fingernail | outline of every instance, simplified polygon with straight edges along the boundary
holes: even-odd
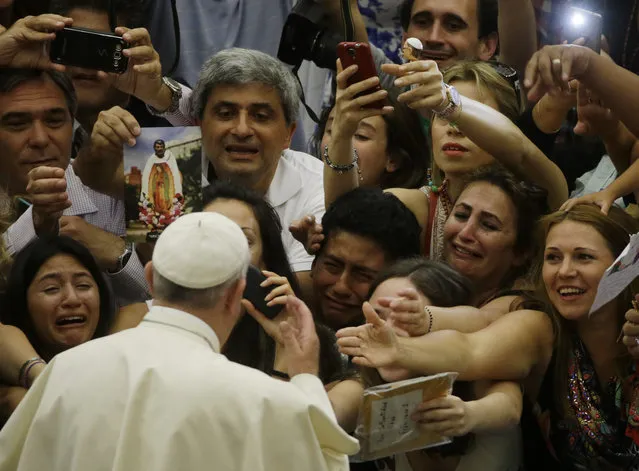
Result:
[[[524,82],[524,86],[526,87],[530,87],[532,85],[530,80],[529,79],[525,79]]]
[[[128,141],[128,145],[132,147],[135,146],[136,143],[135,139],[129,139]]]
[[[398,86],[403,86],[404,84],[403,80],[401,79],[396,79],[394,82],[395,85]]]
[[[263,287],[267,284],[265,283],[269,280],[266,280],[262,282],[261,281],[260,286]]]
[[[134,127],[134,133],[139,134],[141,132],[141,128],[139,126],[135,126],[137,127]]]

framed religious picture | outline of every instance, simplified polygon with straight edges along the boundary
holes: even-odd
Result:
[[[202,209],[201,160],[201,135],[199,127],[159,127],[157,128],[143,128],[134,147],[125,147],[124,156],[126,224],[128,240],[138,243],[155,241],[167,226],[184,214]]]

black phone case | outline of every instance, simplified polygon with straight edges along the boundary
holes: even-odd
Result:
[[[272,306],[268,306],[264,299],[277,285],[264,288],[259,285],[267,279],[258,268],[250,265],[246,279],[246,287],[243,294],[243,297],[251,302],[255,308],[268,318],[271,319],[275,318],[282,310],[284,306],[278,305]]]
[[[58,32],[50,47],[50,60],[55,63],[71,66],[116,73],[124,73],[128,66],[128,58],[122,54],[123,50],[129,47],[128,43],[116,35],[80,28],[72,28],[68,27]]]

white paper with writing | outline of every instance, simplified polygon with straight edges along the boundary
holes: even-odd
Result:
[[[631,236],[630,241],[624,250],[611,266],[606,270],[598,286],[597,293],[589,314],[592,314],[614,299],[639,276],[639,234],[635,234]]]
[[[395,396],[391,398],[374,401],[371,410],[371,424],[373,432],[370,438],[370,451],[373,452],[389,447],[408,437],[412,434],[418,435],[416,422],[410,419],[410,415],[414,412],[416,408],[422,401],[422,390],[416,390],[405,394]]]

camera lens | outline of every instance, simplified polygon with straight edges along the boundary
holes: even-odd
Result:
[[[351,57],[355,57],[356,53],[356,50],[353,48],[349,48],[348,50],[348,54],[349,53]]]

